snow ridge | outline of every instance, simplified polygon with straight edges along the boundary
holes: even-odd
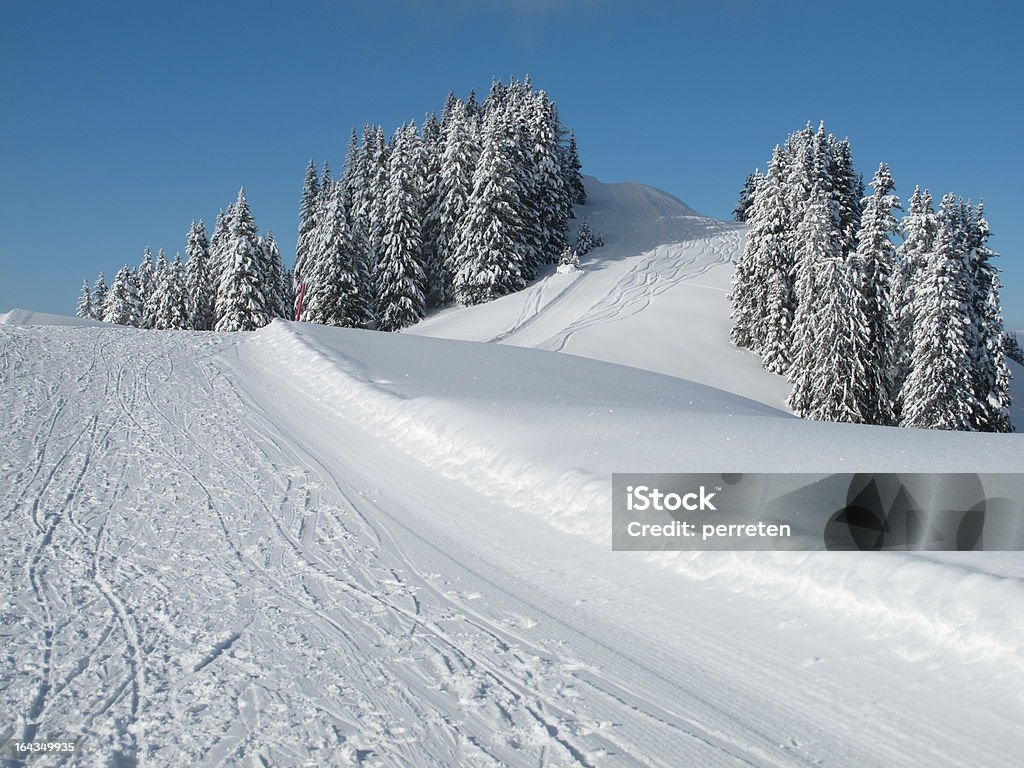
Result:
[[[336,350],[327,353],[297,324],[276,320],[256,334],[248,346],[254,361],[269,373],[285,377],[295,388],[334,413],[391,442],[402,451],[477,492],[542,518],[560,530],[600,541],[610,539],[605,515],[595,515],[594,510],[610,510],[611,480],[579,469],[551,467],[547,462],[501,449],[468,419],[458,419],[459,406],[424,396],[402,397],[370,381],[353,360],[340,359]],[[290,365],[283,369],[279,361],[288,360]]]

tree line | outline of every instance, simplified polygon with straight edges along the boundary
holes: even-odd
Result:
[[[328,161],[319,170],[311,160],[306,171],[299,207],[299,227],[294,271],[284,270],[274,236],[259,237],[244,191],[218,218],[213,236],[208,242],[202,220],[188,231],[185,263],[178,256],[169,264],[162,250],[154,263],[148,248],[139,268],[124,267],[108,289],[102,274],[91,288],[84,282],[78,315],[139,327],[229,331],[257,329],[277,316],[317,323],[395,331],[417,322],[431,307],[478,304],[521,289],[547,264],[578,261],[579,252],[593,247],[589,228],[582,228],[585,241],[570,247],[566,234],[574,205],[586,202],[575,136],[560,121],[557,108],[546,92],[513,78],[507,83],[495,80],[487,97],[479,104],[473,91],[463,100],[450,93],[439,116],[429,113],[420,128],[409,121],[387,139],[381,125],[365,125],[360,136],[353,130],[342,174],[333,180]]]
[[[902,220],[895,213],[903,209],[888,166],[882,162],[871,181],[869,195],[854,169],[850,143],[809,125],[775,148],[765,174],[754,172],[746,181],[734,215],[749,225],[745,249],[735,268],[731,293],[731,341],[760,355],[766,370],[787,375],[791,388],[788,403],[797,415],[820,420],[958,430],[1010,432],[1010,378],[999,298],[1000,284],[983,209],[951,194],[942,197],[937,212],[929,192],[916,187]]]

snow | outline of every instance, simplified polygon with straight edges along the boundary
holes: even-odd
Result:
[[[487,305],[439,313],[404,334],[381,334],[278,321],[255,333],[150,332],[11,313],[0,326],[2,558],[0,737],[83,737],[82,765],[808,765],[1017,766],[1024,760],[1024,560],[1019,553],[632,553],[609,551],[611,471],[1024,471],[1021,436],[951,433],[807,422],[784,411],[784,382],[726,343],[728,265],[744,230],[697,215],[669,196],[641,185],[600,185],[590,180],[587,217],[608,244],[588,255],[579,274],[548,275],[529,289]]]
[[[76,326],[99,327],[112,327],[100,321],[75,317],[36,312],[23,309],[15,308],[6,313],[0,314],[0,325],[35,326]]]

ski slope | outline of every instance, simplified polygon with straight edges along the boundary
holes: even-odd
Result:
[[[801,421],[784,411],[785,383],[721,341],[728,320],[720,302],[743,230],[695,214],[674,198],[643,186],[591,184],[587,216],[608,241],[577,274],[548,276],[524,292],[480,307],[442,312],[406,334],[380,334],[277,321],[256,333],[153,332],[13,311],[0,319],[0,496],[2,587],[0,594],[0,738],[80,738],[82,747],[68,765],[231,766],[1017,766],[1024,762],[1024,560],[1019,553],[649,553],[610,551],[610,476],[613,471],[1024,471],[1021,436],[932,432]],[[32,765],[62,764],[42,755]]]

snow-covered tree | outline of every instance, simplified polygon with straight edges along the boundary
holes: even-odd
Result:
[[[809,197],[797,232],[795,257],[798,265],[796,287],[796,311],[793,317],[791,363],[788,374],[792,389],[787,403],[796,414],[812,418],[823,411],[822,393],[834,391],[832,385],[819,380],[826,358],[835,353],[824,346],[830,335],[840,336],[832,317],[827,317],[825,289],[835,289],[836,282],[842,280],[842,271],[836,265],[842,259],[837,236],[838,216],[834,204],[823,189],[815,184]],[[835,306],[843,306],[841,298]]]
[[[140,327],[146,327],[145,312],[145,307],[153,288],[154,265],[150,247],[146,246],[144,250],[143,258],[136,270],[137,290],[140,303]]]
[[[860,390],[862,383],[869,372],[858,353],[865,347],[869,331],[865,317],[859,305],[859,298],[849,264],[839,257],[834,255],[823,260],[817,267],[817,294],[811,298],[814,317],[814,347],[812,356],[797,356],[800,363],[812,358],[814,368],[812,377],[800,376],[801,385],[810,378],[811,386],[811,405],[803,415],[816,420],[861,423],[873,423],[873,414],[865,411]]]
[[[160,248],[149,282],[149,289],[143,301],[142,308],[142,328],[151,329],[156,328],[156,318],[158,303],[163,299],[158,290],[166,280],[169,267],[164,249]]]
[[[914,322],[910,371],[904,384],[902,422],[903,426],[954,430],[971,430],[973,414],[978,410],[971,373],[973,329],[971,325],[968,289],[969,283],[961,223],[957,201],[952,194],[943,198],[938,215],[938,226],[933,247],[926,256],[927,260],[914,293],[912,311]]]
[[[216,301],[217,331],[255,330],[266,325],[272,317],[267,292],[269,281],[264,269],[264,259],[256,233],[256,228],[243,187],[231,210],[230,229],[224,238],[222,270]]]
[[[855,383],[859,411],[869,423],[889,425],[896,422],[894,402],[896,396],[894,379],[896,340],[895,311],[891,303],[895,258],[894,240],[898,227],[894,211],[901,209],[899,198],[892,194],[894,183],[887,164],[881,163],[871,182],[873,193],[864,199],[859,231],[856,237],[857,247],[850,260],[857,316],[865,318],[868,325],[867,337],[855,337],[856,346],[851,351],[857,358],[865,376]]]
[[[163,268],[158,266],[154,276],[155,285],[151,300],[153,305],[153,328],[157,330],[177,330],[190,328],[190,305],[186,282],[185,267],[180,258],[180,254],[176,254],[174,261],[169,266],[164,258]]]
[[[388,165],[389,185],[387,191],[382,222],[381,250],[377,268],[377,326],[380,330],[397,331],[414,323],[423,317],[425,310],[424,283],[425,278],[422,266],[422,234],[420,216],[420,191],[416,163],[419,150],[419,141],[414,124],[404,126],[397,132]]]
[[[522,228],[520,190],[510,159],[513,155],[512,136],[500,123],[501,115],[491,111],[484,126],[482,151],[474,173],[473,188],[457,237],[455,251],[458,268],[455,277],[455,296],[463,305],[478,304],[520,289],[526,284],[523,275],[523,244],[520,239]]]
[[[977,404],[972,424],[978,431],[1012,432],[1008,408],[1011,403],[1010,374],[1005,359],[1004,330],[999,296],[1000,286],[998,272],[991,260],[998,255],[986,245],[990,234],[988,222],[984,215],[983,204],[975,208],[968,206],[964,220],[966,231],[967,265],[969,285],[969,309],[974,333],[971,366],[975,398]]]
[[[305,174],[300,204],[298,237],[296,243],[295,280],[297,284],[295,288],[297,293],[301,284],[305,282],[307,263],[316,226],[316,214],[319,207],[320,197],[320,184],[315,163],[310,159]]]
[[[141,322],[141,299],[136,274],[128,266],[124,266],[118,272],[107,294],[102,319],[106,322],[129,326],[139,326]]]
[[[215,323],[215,290],[210,261],[210,246],[206,233],[204,220],[192,221],[186,240],[186,288],[189,304],[189,322],[187,327],[197,330],[212,330]]]
[[[304,321],[331,325],[353,327],[365,324],[367,318],[365,288],[357,279],[354,263],[354,255],[344,210],[345,204],[344,193],[341,185],[334,185],[327,207],[322,213],[311,246],[311,253],[307,265],[306,292],[302,317]]]
[[[583,217],[580,222],[577,231],[575,244],[573,249],[576,253],[578,257],[582,257],[589,253],[596,248],[603,246],[603,238],[599,235],[593,232],[586,217]]]
[[[776,147],[766,174],[760,183],[748,219],[749,229],[744,252],[735,270],[731,292],[733,327],[730,334],[733,343],[761,354],[767,369],[781,374],[788,368],[792,322],[795,304],[793,280],[796,269],[785,185],[786,163],[782,148]]]
[[[272,231],[268,231],[267,235],[260,241],[264,259],[264,267],[268,282],[267,291],[268,303],[267,308],[272,317],[292,318],[293,314],[293,304],[290,281],[286,279],[286,275],[279,247]]]
[[[565,156],[565,166],[567,170],[567,187],[569,191],[571,202],[580,205],[584,205],[588,199],[581,172],[582,167],[579,157],[575,133],[570,131]]]
[[[539,216],[540,250],[538,260],[540,264],[554,262],[567,243],[566,236],[566,221],[572,216],[573,192],[567,187],[562,162],[562,150],[559,144],[558,123],[553,104],[543,90],[527,103],[527,137],[532,144],[530,160],[533,187]]]
[[[92,302],[92,294],[89,285],[88,280],[83,280],[82,288],[76,311],[77,316],[84,319],[94,319],[94,314]]]
[[[733,212],[734,220],[742,223],[748,220],[749,214],[756,192],[758,184],[763,177],[759,168],[747,176],[743,187],[740,192],[739,199],[736,207]]]
[[[438,303],[445,304],[454,299],[454,282],[457,265],[455,257],[455,241],[468,205],[468,201],[473,189],[473,177],[480,151],[474,127],[462,102],[452,105],[443,137],[444,151],[435,192],[435,202],[437,226],[436,250],[441,283],[438,287]]]
[[[100,272],[94,282],[92,291],[91,300],[93,314],[97,320],[102,313],[105,306],[108,289],[104,273]]]

